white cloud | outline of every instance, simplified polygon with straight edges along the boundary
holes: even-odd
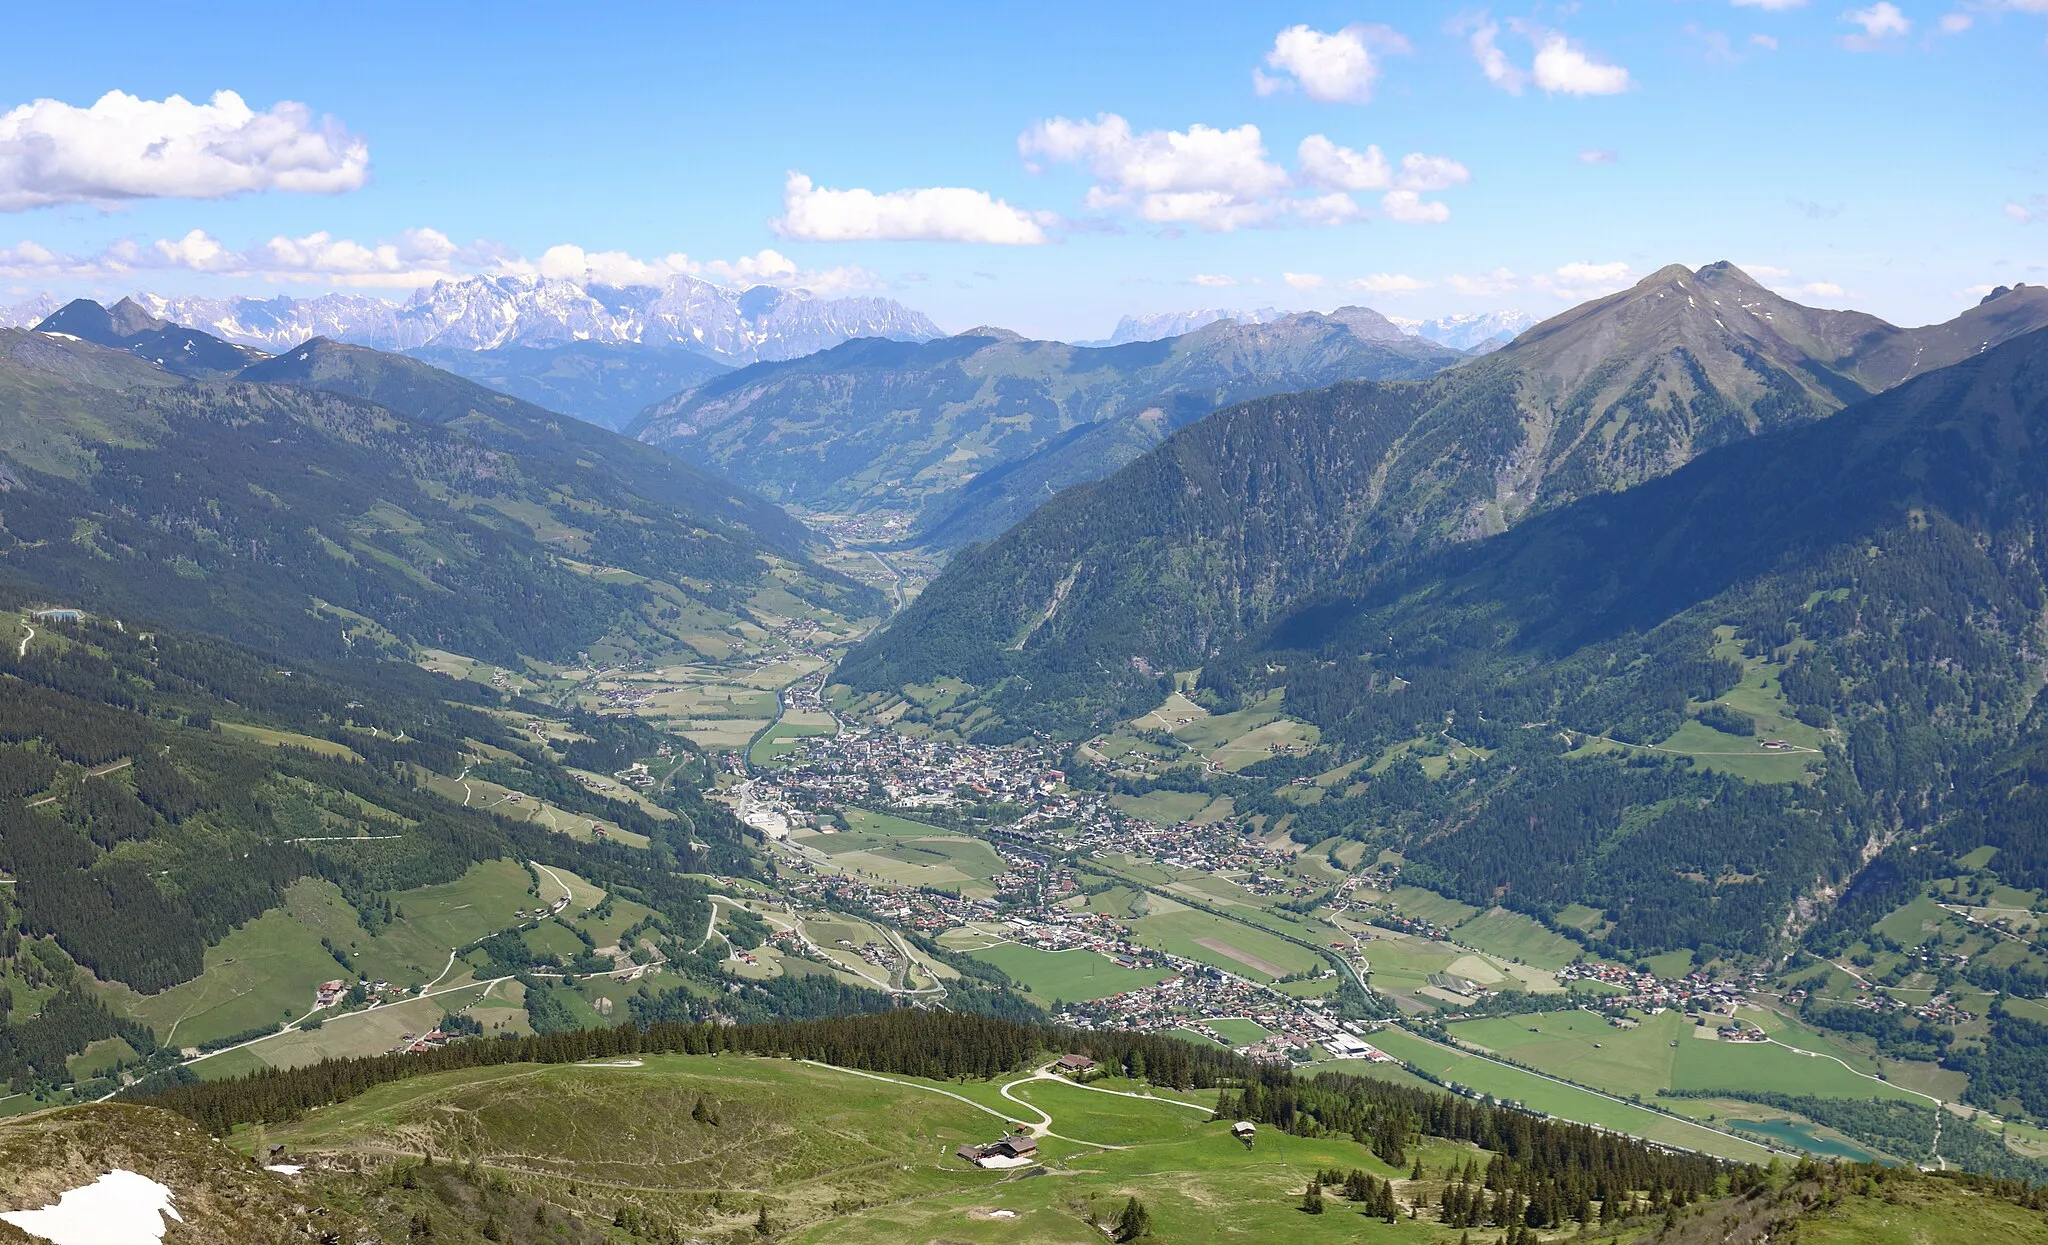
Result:
[[[1594,165],[1619,163],[1619,154],[1611,149],[1597,148],[1581,149],[1577,157],[1581,163]]]
[[[1574,262],[1559,266],[1552,274],[1536,277],[1533,283],[1563,297],[1590,297],[1597,293],[1606,293],[1626,285],[1631,271],[1630,265],[1621,261],[1603,263]]]
[[[1467,168],[1457,161],[1444,157],[1411,153],[1404,156],[1395,184],[1396,189],[1414,191],[1439,191],[1466,185],[1472,178]]]
[[[144,241],[121,238],[93,256],[64,256],[30,241],[0,251],[0,278],[96,279],[126,276],[139,271],[179,271],[284,284],[310,284],[334,287],[409,289],[471,274],[524,275],[598,285],[662,284],[680,274],[739,287],[763,284],[803,288],[825,296],[880,285],[875,275],[857,266],[807,271],[772,249],[731,260],[696,261],[681,252],[646,260],[617,251],[591,252],[570,243],[547,248],[538,259],[528,260],[483,240],[460,247],[437,229],[411,229],[392,240],[370,243],[338,238],[324,231],[297,237],[279,235],[239,251],[197,228],[181,236]]]
[[[1957,34],[1969,30],[1974,23],[1974,17],[1966,12],[1950,12],[1939,19],[1939,29],[1945,34]]]
[[[1323,286],[1327,279],[1319,274],[1286,272],[1281,275],[1286,284],[1292,288],[1302,291],[1314,290]]]
[[[1134,131],[1121,116],[1104,114],[1091,121],[1046,120],[1019,136],[1019,152],[1029,161],[1081,165],[1097,179],[1082,199],[1089,211],[1126,213],[1165,226],[1190,225],[1213,233],[1258,226],[1336,226],[1364,219],[1369,214],[1351,197],[1354,192],[1380,190],[1383,215],[1403,222],[1434,222],[1448,219],[1449,208],[1438,202],[1421,202],[1420,194],[1459,187],[1471,181],[1470,169],[1447,157],[1410,152],[1396,167],[1376,145],[1355,151],[1318,134],[1304,138],[1297,148],[1298,169],[1294,177],[1270,158],[1257,127],[1249,124],[1225,131],[1195,124],[1185,131]],[[1293,186],[1324,192],[1295,197],[1286,194]]]
[[[1831,298],[1840,296],[1845,293],[1844,288],[1837,284],[1825,281],[1814,281],[1805,283],[1792,285],[1775,285],[1770,287],[1777,293],[1791,299]]]
[[[1879,0],[1868,7],[1844,13],[1841,18],[1843,22],[1860,27],[1863,33],[1844,36],[1841,43],[1848,49],[1858,51],[1871,51],[1894,45],[1892,41],[1901,39],[1912,31],[1912,21],[1890,0]]]
[[[1237,279],[1226,275],[1202,273],[1198,273],[1187,279],[1189,283],[1198,286],[1214,288],[1232,287],[1238,284]]]
[[[217,92],[208,103],[196,104],[175,95],[155,102],[112,90],[86,109],[50,99],[38,99],[0,115],[0,212],[69,203],[111,203],[148,198],[218,199],[255,191],[337,193],[361,188],[368,174],[368,144],[331,117],[316,122],[306,105],[284,101],[259,114],[232,91]]]
[[[1781,280],[1790,276],[1790,271],[1782,267],[1765,264],[1738,264],[1739,268],[1752,277],[1767,281],[1774,280]]]
[[[876,193],[865,189],[834,190],[816,187],[810,178],[792,170],[785,182],[783,213],[769,223],[778,235],[808,241],[932,241],[1030,245],[1047,242],[1045,227],[1053,218],[1019,209],[982,191],[956,187],[937,187]]]
[[[1499,44],[1500,24],[1485,21],[1473,27],[1469,35],[1470,49],[1488,81],[1511,94],[1519,95],[1531,81],[1549,94],[1606,95],[1624,93],[1634,85],[1627,69],[1601,61],[1572,43],[1563,33],[1516,20],[1509,26],[1529,39],[1535,51],[1532,66],[1526,71],[1515,65]]]
[[[1294,199],[1286,205],[1289,214],[1303,224],[1311,226],[1338,226],[1354,222],[1364,217],[1365,212],[1348,193],[1330,193],[1324,195]]]
[[[1512,63],[1505,52],[1498,47],[1499,25],[1491,22],[1480,24],[1473,29],[1469,38],[1471,50],[1488,81],[1511,94],[1519,95],[1526,84],[1528,75]]]
[[[1420,224],[1443,223],[1449,219],[1450,213],[1448,206],[1439,201],[1424,201],[1415,191],[1395,190],[1383,195],[1381,201],[1382,209],[1388,218],[1399,223]]]
[[[2008,201],[2004,206],[2004,211],[2007,216],[2016,222],[2024,224],[2032,222],[2035,218],[2033,212],[2027,207],[2017,202]]]
[[[1363,153],[1341,146],[1319,134],[1304,139],[1298,149],[1299,174],[1304,181],[1336,191],[1388,190],[1380,200],[1385,217],[1400,223],[1440,223],[1450,218],[1449,206],[1437,201],[1423,201],[1419,194],[1467,185],[1472,177],[1466,166],[1447,157],[1411,153],[1403,157],[1397,172],[1377,146],[1368,146]],[[1296,214],[1311,223],[1342,223],[1363,214],[1346,194],[1333,194],[1310,200],[1297,200],[1292,206]]]
[[[1272,76],[1254,69],[1254,87],[1260,95],[1268,95],[1298,87],[1318,103],[1369,103],[1380,69],[1374,50],[1407,54],[1411,47],[1405,38],[1387,27],[1355,24],[1333,33],[1323,33],[1301,24],[1279,32],[1264,64],[1281,76]]]
[[[1782,11],[1804,6],[1807,0],[1730,0],[1735,7],[1746,7],[1762,9],[1768,11]]]
[[[1550,272],[1522,276],[1504,268],[1476,275],[1452,274],[1446,280],[1455,292],[1474,297],[1495,298],[1511,292],[1536,292],[1575,303],[1610,293],[1629,285],[1632,272],[1630,265],[1623,261],[1603,262],[1576,261],[1559,266]]]
[[[1475,297],[1492,298],[1521,289],[1517,275],[1505,268],[1500,268],[1488,273],[1472,275],[1453,273],[1447,279],[1447,283],[1458,293]]]
[[[1779,41],[1776,37],[1765,34],[1752,34],[1749,38],[1750,44],[1768,51],[1778,51],[1780,46]]]
[[[1304,138],[1298,146],[1297,157],[1299,171],[1305,182],[1335,190],[1350,191],[1379,190],[1389,188],[1393,183],[1392,169],[1378,145],[1369,145],[1362,153],[1335,143],[1324,135],[1317,134]]]
[[[1386,296],[1400,296],[1414,293],[1431,287],[1431,282],[1403,274],[1377,273],[1343,282],[1344,289],[1360,291]]]
[[[1625,92],[1632,85],[1629,73],[1623,66],[1602,63],[1572,45],[1562,33],[1550,32],[1539,41],[1533,64],[1533,79],[1536,85],[1548,92],[1576,95],[1610,95]]]
[[[1269,159],[1258,127],[1248,124],[1227,131],[1197,124],[1184,131],[1156,130],[1135,133],[1124,117],[1103,113],[1090,122],[1055,118],[1038,123],[1018,138],[1019,153],[1027,159],[1084,166],[1097,180],[1084,200],[1091,210],[1129,210],[1148,221],[1164,224],[1190,224],[1207,231],[1226,231],[1271,220],[1279,209],[1266,198],[1289,183],[1287,172]]]

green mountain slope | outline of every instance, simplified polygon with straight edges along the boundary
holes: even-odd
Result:
[[[720,477],[658,450],[484,386],[409,357],[316,338],[292,350],[244,369],[236,379],[269,384],[288,384],[364,399],[409,417],[442,426],[495,449],[546,462],[563,472],[594,472],[607,475],[640,496],[751,531],[779,553],[800,557],[810,538],[806,530],[783,511]]]
[[[1369,309],[1348,308],[1329,315],[1303,314],[1260,326],[1221,322],[1180,338],[1099,349],[1027,340],[1000,330],[979,330],[924,344],[860,341],[794,361],[745,368],[649,408],[631,429],[640,438],[714,467],[778,500],[827,511],[910,511],[921,517],[920,541],[946,548],[994,535],[1067,484],[1097,478],[1134,458],[1176,429],[1231,401],[1356,377],[1424,377],[1457,360],[1458,353],[1405,335]]]
[[[1908,338],[1921,362],[1951,361],[1964,342],[2048,323],[2048,291],[2017,290],[1931,330],[1896,330],[1869,317],[1801,308],[1763,290],[1727,264],[1691,272],[1678,267],[1533,328],[1507,347],[1423,383],[1357,383],[1243,404],[1205,419],[1102,483],[1069,490],[989,545],[961,554],[904,615],[848,658],[839,677],[860,689],[881,690],[951,676],[967,680],[1003,720],[990,734],[1033,728],[1084,734],[1157,700],[1160,672],[1192,669],[1305,599],[1415,552],[1471,540],[1567,502],[1655,479],[1708,449],[1823,418],[1898,374]]]
[[[1202,1056],[1182,1043],[1125,1035],[1021,1032],[958,1017],[904,1014],[813,1026],[571,1033],[484,1050],[333,1065],[143,1099],[152,1104],[81,1108],[0,1124],[0,1208],[36,1207],[118,1166],[162,1183],[185,1221],[170,1239],[273,1241],[331,1233],[348,1242],[739,1241],[869,1242],[1350,1241],[1367,1238],[1421,1245],[1477,1240],[1723,1243],[1971,1240],[2000,1245],[2048,1241],[2040,1189],[1961,1173],[1782,1160],[1767,1167],[1731,1164],[1408,1084],[1330,1072],[1311,1077]],[[1037,1134],[1034,1160],[1010,1175],[972,1167],[956,1151],[1012,1132]],[[1084,1088],[1033,1073],[1062,1048],[1085,1050],[1129,1079]],[[1258,1125],[1249,1145],[1230,1134],[1238,1118]]]
[[[1346,756],[1376,756],[1402,741],[1445,734],[1488,755],[1461,772],[1462,788],[1370,782],[1348,809],[1358,831],[1399,840],[1415,877],[1468,901],[1504,900],[1545,916],[1575,902],[1602,909],[1616,947],[1719,946],[1769,954],[1807,893],[1846,880],[1886,844],[1965,822],[1985,791],[2024,796],[2028,784],[1990,778],[2041,728],[2033,709],[2048,571],[2034,543],[2048,482],[2048,332],[2037,332],[1819,423],[1717,451],[1666,478],[1539,516],[1501,537],[1367,577],[1359,594],[1299,610],[1261,640],[1209,663],[1201,680],[1222,701],[1284,687],[1288,709],[1320,726],[1323,743]],[[1781,731],[1772,748],[1806,749],[1809,773],[1766,787],[1703,771],[1741,771]]]
[[[496,660],[570,656],[604,635],[650,635],[691,615],[728,617],[771,581],[858,613],[873,607],[871,592],[807,562],[800,530],[779,510],[654,450],[393,355],[316,343],[257,366],[248,380],[188,383],[127,354],[44,333],[0,333],[0,391],[10,403],[7,468],[13,485],[0,501],[8,538],[0,573],[69,604],[188,625],[296,654],[338,654],[358,646],[429,645]]]
[[[623,429],[647,406],[729,371],[728,365],[685,349],[585,341],[552,346],[512,346],[483,351],[425,346],[409,353],[442,368],[551,410],[566,413],[610,429]]]

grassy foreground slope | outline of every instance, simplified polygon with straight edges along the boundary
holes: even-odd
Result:
[[[1446,1223],[1468,1169],[1483,1203],[1489,1178],[1513,1190],[1555,1154],[1531,1149],[1519,1160],[1440,1136],[1410,1136],[1398,1151],[1302,1120],[1292,1131],[1267,1123],[1247,1148],[1201,1103],[1127,1079],[1076,1087],[1024,1068],[996,1079],[937,1080],[733,1053],[615,1055],[573,1064],[514,1063],[437,1072],[379,1086],[284,1124],[241,1127],[220,1143],[183,1116],[144,1106],[76,1108],[0,1123],[0,1214],[43,1206],[119,1167],[164,1183],[183,1221],[167,1238],[178,1241],[729,1242],[1101,1242],[1134,1197],[1149,1213],[1149,1240],[1164,1242],[1352,1241],[1367,1238],[1432,1245],[1506,1236],[1496,1217]],[[1709,1187],[1670,1210],[1639,1191],[1607,1186],[1620,1214],[1514,1231],[1519,1241],[1976,1241],[1996,1245],[2048,1241],[2041,1196],[2020,1186],[1867,1167],[1802,1164],[1795,1169],[1722,1168]],[[1028,1121],[1041,1134],[1039,1162],[1006,1171],[973,1168],[952,1152]],[[1394,1214],[1346,1194],[1343,1176],[1392,1193]],[[1303,1209],[1309,1181],[1325,1181],[1318,1214]],[[0,1222],[0,1243],[35,1240]]]

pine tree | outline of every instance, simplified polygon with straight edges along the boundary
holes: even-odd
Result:
[[[1126,1203],[1117,1221],[1114,1239],[1119,1243],[1139,1241],[1151,1236],[1152,1229],[1151,1218],[1148,1210],[1140,1200],[1133,1196]]]
[[[1321,1185],[1315,1178],[1311,1178],[1308,1182],[1302,1197],[1301,1209],[1307,1214],[1320,1215],[1325,1212],[1324,1200]]]

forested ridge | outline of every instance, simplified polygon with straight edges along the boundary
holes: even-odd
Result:
[[[211,631],[292,655],[332,657],[404,643],[438,646],[505,663],[522,654],[568,658],[606,634],[654,629],[684,605],[734,612],[764,583],[770,554],[804,570],[788,587],[857,612],[880,605],[874,591],[807,562],[787,515],[650,449],[406,360],[348,347],[325,369],[278,359],[257,366],[266,383],[130,375],[127,357],[91,345],[8,331],[0,340],[0,390],[14,397],[18,432],[0,451],[14,462],[0,508],[6,532],[0,578],[64,592],[66,603]],[[630,570],[645,579],[621,584],[587,574],[588,564]],[[405,415],[350,393],[351,388],[414,409]],[[470,391],[487,396],[480,412],[463,403]]]
[[[1409,336],[1371,310],[1351,307],[1328,315],[1304,313],[1261,325],[1219,322],[1176,338],[1099,348],[1026,340],[1000,330],[980,329],[924,343],[858,340],[794,360],[758,364],[723,375],[648,408],[630,428],[639,438],[718,469],[779,499],[823,510],[896,509],[918,512],[916,543],[947,550],[998,534],[1062,488],[1104,476],[1158,443],[1163,436],[1230,402],[1353,378],[1426,377],[1459,359],[1459,352]]]
[[[964,679],[995,715],[978,732],[991,741],[1038,731],[1082,738],[1164,694],[1155,673],[1194,669],[1317,597],[1382,578],[1406,560],[1477,539],[1582,499],[1633,488],[1718,449],[1817,421],[1872,393],[2048,324],[2048,294],[2011,292],[1944,325],[1902,331],[1862,315],[1806,309],[1772,294],[1726,263],[1690,272],[1675,266],[1529,330],[1508,347],[1427,381],[1348,384],[1231,407],[1183,431],[1099,486],[1071,489],[989,544],[963,552],[908,610],[846,659],[839,677],[861,690],[889,690],[946,676]]]
[[[211,637],[90,622],[44,624],[54,638],[27,653],[0,652],[0,865],[14,883],[0,894],[1,959],[60,988],[78,968],[149,994],[199,975],[206,947],[280,903],[285,889],[302,877],[329,880],[372,927],[389,920],[388,893],[453,880],[477,862],[506,858],[551,863],[651,908],[666,929],[701,931],[709,914],[703,884],[681,874],[710,871],[743,875],[755,866],[738,821],[681,781],[661,797],[684,816],[663,820],[570,782],[550,757],[480,709],[499,694],[394,663],[301,664],[286,672],[276,659]],[[606,841],[586,842],[449,802],[418,787],[420,772],[453,773],[478,742],[520,758],[517,773],[565,802],[649,838],[645,851]],[[122,1036],[147,1061],[155,1042],[81,993],[79,1007],[43,1005],[35,1017],[0,1015],[0,1078],[65,1080],[62,1058],[101,1037]],[[264,747],[219,730],[216,714],[345,745],[360,760],[304,747]],[[361,841],[329,834],[294,843],[340,808],[364,823]],[[651,754],[654,745],[622,723],[588,744]]]

